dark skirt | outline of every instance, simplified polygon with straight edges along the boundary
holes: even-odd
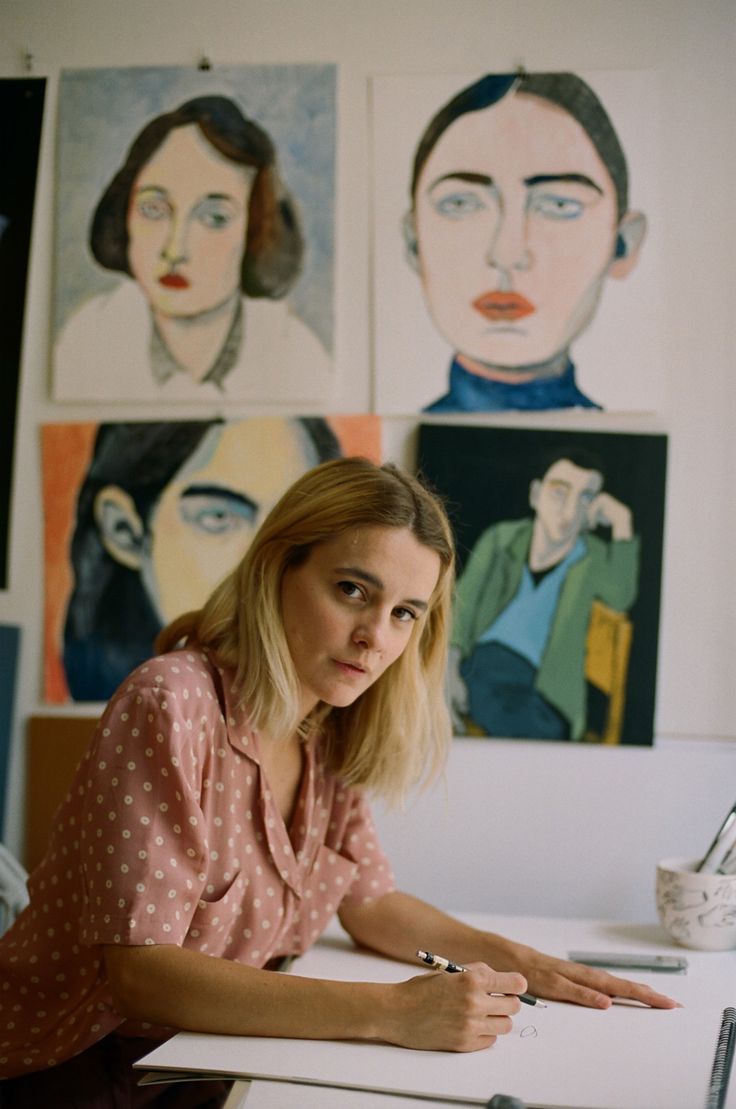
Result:
[[[155,1048],[155,1042],[144,1038],[125,1037],[112,1033],[78,1055],[52,1068],[0,1081],[0,1109],[121,1109],[222,1109],[232,1085],[230,1081],[210,1080],[160,1084],[141,1087],[136,1085],[144,1072],[133,1069],[132,1064]]]

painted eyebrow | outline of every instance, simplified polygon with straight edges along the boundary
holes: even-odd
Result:
[[[220,200],[227,201],[235,203],[233,196],[231,194],[223,193],[207,193],[202,199],[215,200]]]
[[[430,184],[428,192],[443,182],[450,180],[458,180],[473,184],[489,187],[493,186],[493,178],[488,175],[467,171],[453,171],[439,177]]]
[[[215,485],[199,484],[194,484],[184,488],[180,494],[180,499],[185,499],[190,497],[207,496],[232,502],[244,508],[254,515],[258,512],[259,505],[247,495]]]
[[[603,189],[587,175],[574,173],[554,173],[533,175],[524,179],[524,186],[533,187],[540,184],[555,183],[571,183],[580,184],[592,188],[603,196]],[[458,180],[487,187],[491,187],[494,183],[493,178],[488,175],[467,171],[457,171],[445,174],[436,179],[429,187],[429,192],[438,185],[449,180]]]
[[[359,567],[349,566],[345,567],[335,567],[335,573],[362,580],[380,590],[385,588],[383,581],[375,575]],[[424,612],[428,607],[428,603],[418,598],[406,598],[403,603],[414,606]]]
[[[603,196],[603,189],[592,179],[586,175],[575,173],[555,173],[553,174],[541,174],[532,176],[524,179],[524,184],[529,187],[543,184],[559,182],[580,184],[592,188]]]
[[[143,184],[136,189],[136,195],[140,195],[141,193],[152,192],[165,196],[169,196],[169,191],[166,187],[153,184]],[[230,202],[235,204],[236,202],[233,196],[227,193],[212,192],[204,195],[201,200],[218,200]]]

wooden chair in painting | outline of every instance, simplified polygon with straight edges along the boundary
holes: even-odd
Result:
[[[621,741],[633,626],[627,614],[613,609],[597,600],[593,602],[587,634],[584,670],[586,682],[605,697],[602,723],[597,727],[589,723],[583,737],[585,741],[607,744],[617,744]]]
[[[623,725],[633,625],[626,613],[615,610],[597,599],[592,605],[586,640],[584,667],[584,676],[587,683],[602,696],[603,704],[600,723],[589,720],[582,738],[586,741],[613,745],[620,742]],[[470,717],[466,717],[464,723],[466,736],[482,737],[487,734]]]

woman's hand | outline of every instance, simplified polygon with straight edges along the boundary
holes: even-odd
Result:
[[[498,1036],[510,1033],[512,1026],[511,1017],[519,1011],[521,1004],[516,995],[527,990],[525,978],[519,973],[497,973],[481,962],[468,965],[465,973],[430,972],[392,986],[393,995],[389,1009],[389,1024],[385,1036],[390,1042],[402,1046],[426,1050],[474,1051],[491,1046]]]
[[[508,942],[508,953],[504,953],[503,965],[512,965],[526,975],[530,993],[541,998],[570,1002],[589,1007],[603,1009],[610,1007],[613,997],[636,1001],[654,1008],[669,1009],[679,1007],[679,1003],[643,984],[621,978],[601,970],[546,955],[528,946]]]

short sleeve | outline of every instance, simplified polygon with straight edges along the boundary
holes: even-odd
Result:
[[[187,734],[193,724],[180,709],[176,692],[160,687],[132,688],[115,696],[102,719],[89,757],[87,780],[80,782],[82,867],[85,905],[80,922],[80,941],[87,944],[181,944],[194,914],[205,878],[206,827],[199,803],[195,766]]]
[[[352,799],[342,842],[339,848],[341,854],[357,863],[358,870],[344,898],[345,903],[356,902],[363,903],[380,897],[396,888],[395,878],[389,861],[381,848],[369,804],[363,796],[355,792]]]

